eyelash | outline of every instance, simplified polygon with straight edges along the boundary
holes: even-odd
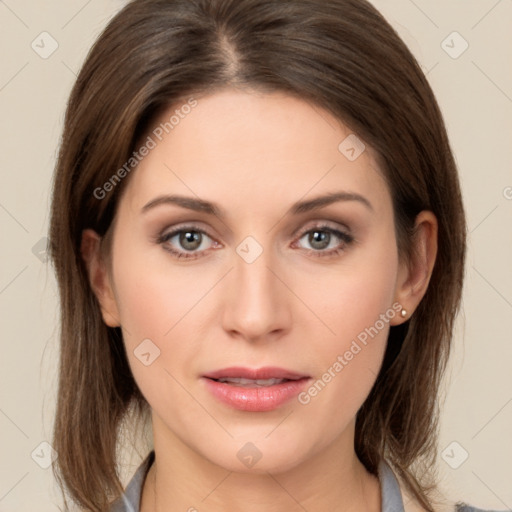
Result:
[[[313,253],[315,257],[325,258],[337,256],[344,251],[346,246],[352,244],[355,240],[353,236],[347,233],[331,227],[325,224],[321,224],[302,231],[297,240],[299,240],[309,233],[317,231],[330,233],[340,239],[344,247],[338,247],[327,251],[323,250],[306,249],[308,254]],[[213,239],[205,230],[193,225],[188,225],[172,231],[168,233],[161,233],[156,239],[156,243],[163,245],[175,236],[182,233],[191,232],[199,233]],[[176,259],[196,259],[200,257],[201,252],[190,253],[178,251],[165,245],[164,249],[173,255]]]

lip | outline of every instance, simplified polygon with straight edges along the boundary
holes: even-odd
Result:
[[[309,377],[309,376],[281,368],[277,367],[264,367],[257,369],[253,369],[242,367],[230,367],[207,373],[202,376],[210,379],[229,378],[227,377],[236,378],[243,378],[256,380],[259,379],[269,379],[271,378],[297,380],[303,378]]]
[[[277,367],[268,367],[257,369],[253,369],[237,367],[231,367],[209,373],[202,377],[208,391],[221,402],[235,409],[250,412],[262,412],[274,410],[288,402],[305,388],[311,379],[310,377]],[[243,387],[232,384],[218,382],[212,379],[227,378],[227,377],[252,379],[252,380],[273,378],[280,379],[291,379],[285,382],[265,387]]]

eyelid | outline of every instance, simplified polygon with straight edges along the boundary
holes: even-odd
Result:
[[[348,235],[352,235],[351,229],[347,225],[343,223],[331,221],[321,220],[315,220],[307,223],[306,227],[302,227],[293,233],[294,237],[298,236],[301,237],[305,234],[312,230],[317,229],[331,229],[337,231],[343,231]]]
[[[156,238],[158,239],[179,233],[185,231],[196,231],[205,234],[209,237],[214,240],[216,238],[210,234],[208,230],[196,224],[192,221],[193,222],[185,222],[175,225],[171,227],[167,227],[160,231]]]

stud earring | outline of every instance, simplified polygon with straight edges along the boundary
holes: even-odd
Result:
[[[404,309],[402,309],[401,311],[401,315],[404,319],[407,315],[407,311]]]

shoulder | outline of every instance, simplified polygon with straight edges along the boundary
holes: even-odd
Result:
[[[128,484],[125,491],[110,507],[109,512],[139,512],[143,485],[147,474],[155,458],[155,454],[152,450],[142,462]]]
[[[449,500],[439,492],[434,492],[433,499],[435,512],[512,512],[510,509],[498,511],[490,509],[486,509],[478,508],[462,501],[456,501]],[[400,492],[402,494],[404,506],[404,512],[427,512],[427,510],[421,506],[413,496],[408,493],[403,482],[399,479]]]
[[[456,502],[454,511],[457,512],[498,512],[498,511],[487,509],[481,509],[462,502]],[[503,510],[505,511],[500,511],[503,512],[512,512],[511,510]]]
[[[454,502],[450,502],[446,500],[439,500],[434,507],[435,512],[512,512],[512,510],[505,510],[499,511],[488,509],[483,509],[475,507],[462,501]],[[404,512],[427,512],[427,510],[420,505],[416,500],[410,498],[405,492],[403,488],[401,488],[402,493],[404,496]]]

